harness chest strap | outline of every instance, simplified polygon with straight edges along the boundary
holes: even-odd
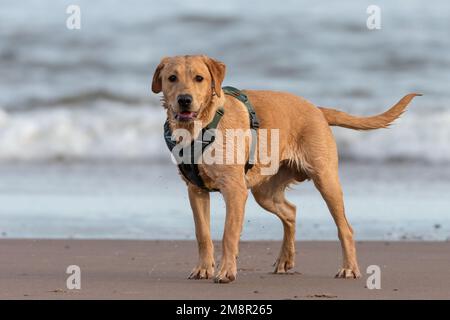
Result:
[[[190,145],[180,150],[180,156],[183,156],[184,150],[189,149],[191,157],[190,163],[185,163],[183,162],[178,165],[180,171],[187,180],[201,188],[202,188],[208,191],[217,191],[219,190],[207,188],[199,173],[199,170],[196,161],[208,146],[214,142],[215,136],[211,133],[210,129],[216,129],[224,113],[223,106],[217,110],[213,119],[207,126],[203,128],[201,133],[198,138],[194,140]],[[256,113],[247,96],[241,91],[233,87],[228,86],[222,88],[225,94],[233,96],[245,105],[249,114],[250,126],[252,137],[252,141],[249,158],[245,165],[245,173],[253,167],[255,160],[255,153],[257,142],[257,130],[259,127],[259,122]],[[168,148],[171,152],[177,143],[172,138],[172,133],[167,119],[164,125],[164,137]]]

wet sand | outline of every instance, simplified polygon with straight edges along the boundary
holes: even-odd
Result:
[[[450,299],[450,242],[357,242],[361,270],[363,277],[357,280],[333,279],[341,260],[339,243],[335,242],[310,241],[297,243],[296,266],[291,274],[275,275],[270,273],[281,243],[273,241],[242,242],[238,267],[239,271],[237,280],[230,284],[215,284],[210,280],[188,280],[187,275],[197,260],[197,248],[193,241],[135,241],[113,240],[15,240],[1,239],[0,244],[0,299],[218,299]],[[81,290],[69,290],[66,286],[66,268],[70,265],[78,265],[81,269]],[[367,273],[366,268],[370,265],[378,265],[381,269],[381,290],[370,290],[366,288]],[[220,250],[220,244],[216,242],[216,257]]]

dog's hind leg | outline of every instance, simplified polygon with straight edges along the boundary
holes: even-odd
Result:
[[[358,266],[356,255],[356,251],[353,236],[353,231],[345,215],[343,196],[338,176],[337,169],[323,172],[319,172],[313,176],[313,180],[316,187],[320,192],[326,203],[336,224],[338,231],[338,236],[341,244],[343,255],[343,266],[336,275],[336,278],[359,278],[361,275]]]
[[[322,123],[317,125],[308,127],[308,131],[303,132],[310,138],[302,140],[301,150],[309,166],[308,175],[312,180],[325,201],[337,227],[339,240],[341,244],[343,255],[343,265],[335,277],[342,278],[359,278],[360,276],[356,255],[356,250],[353,235],[353,231],[346,217],[345,213],[343,195],[338,173],[338,156],[337,147],[331,130],[326,124]]]
[[[295,263],[295,235],[296,213],[296,207],[285,198],[284,192],[289,183],[294,181],[290,178],[288,170],[282,167],[278,173],[265,182],[252,188],[252,193],[257,203],[266,210],[278,216],[282,222],[284,230],[284,234],[283,241],[279,256],[275,264],[275,268],[274,273],[286,273],[288,270],[293,268]]]
[[[199,258],[198,265],[194,268],[189,276],[189,279],[205,279],[212,278],[214,274],[214,253],[213,255],[214,247],[211,239],[210,230],[210,199],[209,192],[203,190],[193,185],[189,184],[188,188],[189,198],[194,217],[196,236],[198,244]]]

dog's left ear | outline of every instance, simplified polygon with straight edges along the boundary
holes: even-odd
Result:
[[[154,73],[152,83],[152,91],[155,93],[160,93],[162,90],[162,80],[160,74],[166,63],[168,58],[166,57],[164,57],[161,61],[159,65],[157,67]]]
[[[213,91],[217,94],[218,97],[220,97],[222,83],[224,79],[225,75],[226,68],[225,64],[219,61],[205,56],[204,59],[212,78],[212,87]]]

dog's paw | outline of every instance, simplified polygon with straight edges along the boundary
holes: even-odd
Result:
[[[294,261],[294,257],[295,253],[293,252],[294,253],[283,254],[283,252],[273,265],[275,267],[274,272],[276,274],[282,274],[287,272],[294,267],[295,263]]]
[[[361,277],[361,274],[358,267],[353,267],[355,268],[341,268],[335,276],[335,278],[353,279],[357,279]]]
[[[290,260],[287,260],[279,258],[274,264],[275,267],[274,272],[276,274],[283,274],[288,272],[288,270],[292,269],[294,266],[294,262]]]
[[[214,281],[216,283],[227,283],[231,282],[235,280],[237,275],[237,270],[236,266],[229,266],[227,267],[221,267],[221,268],[218,274],[215,276]]]
[[[209,279],[213,277],[214,275],[214,263],[202,263],[193,269],[188,278],[189,279],[197,279],[195,280],[202,279]]]

